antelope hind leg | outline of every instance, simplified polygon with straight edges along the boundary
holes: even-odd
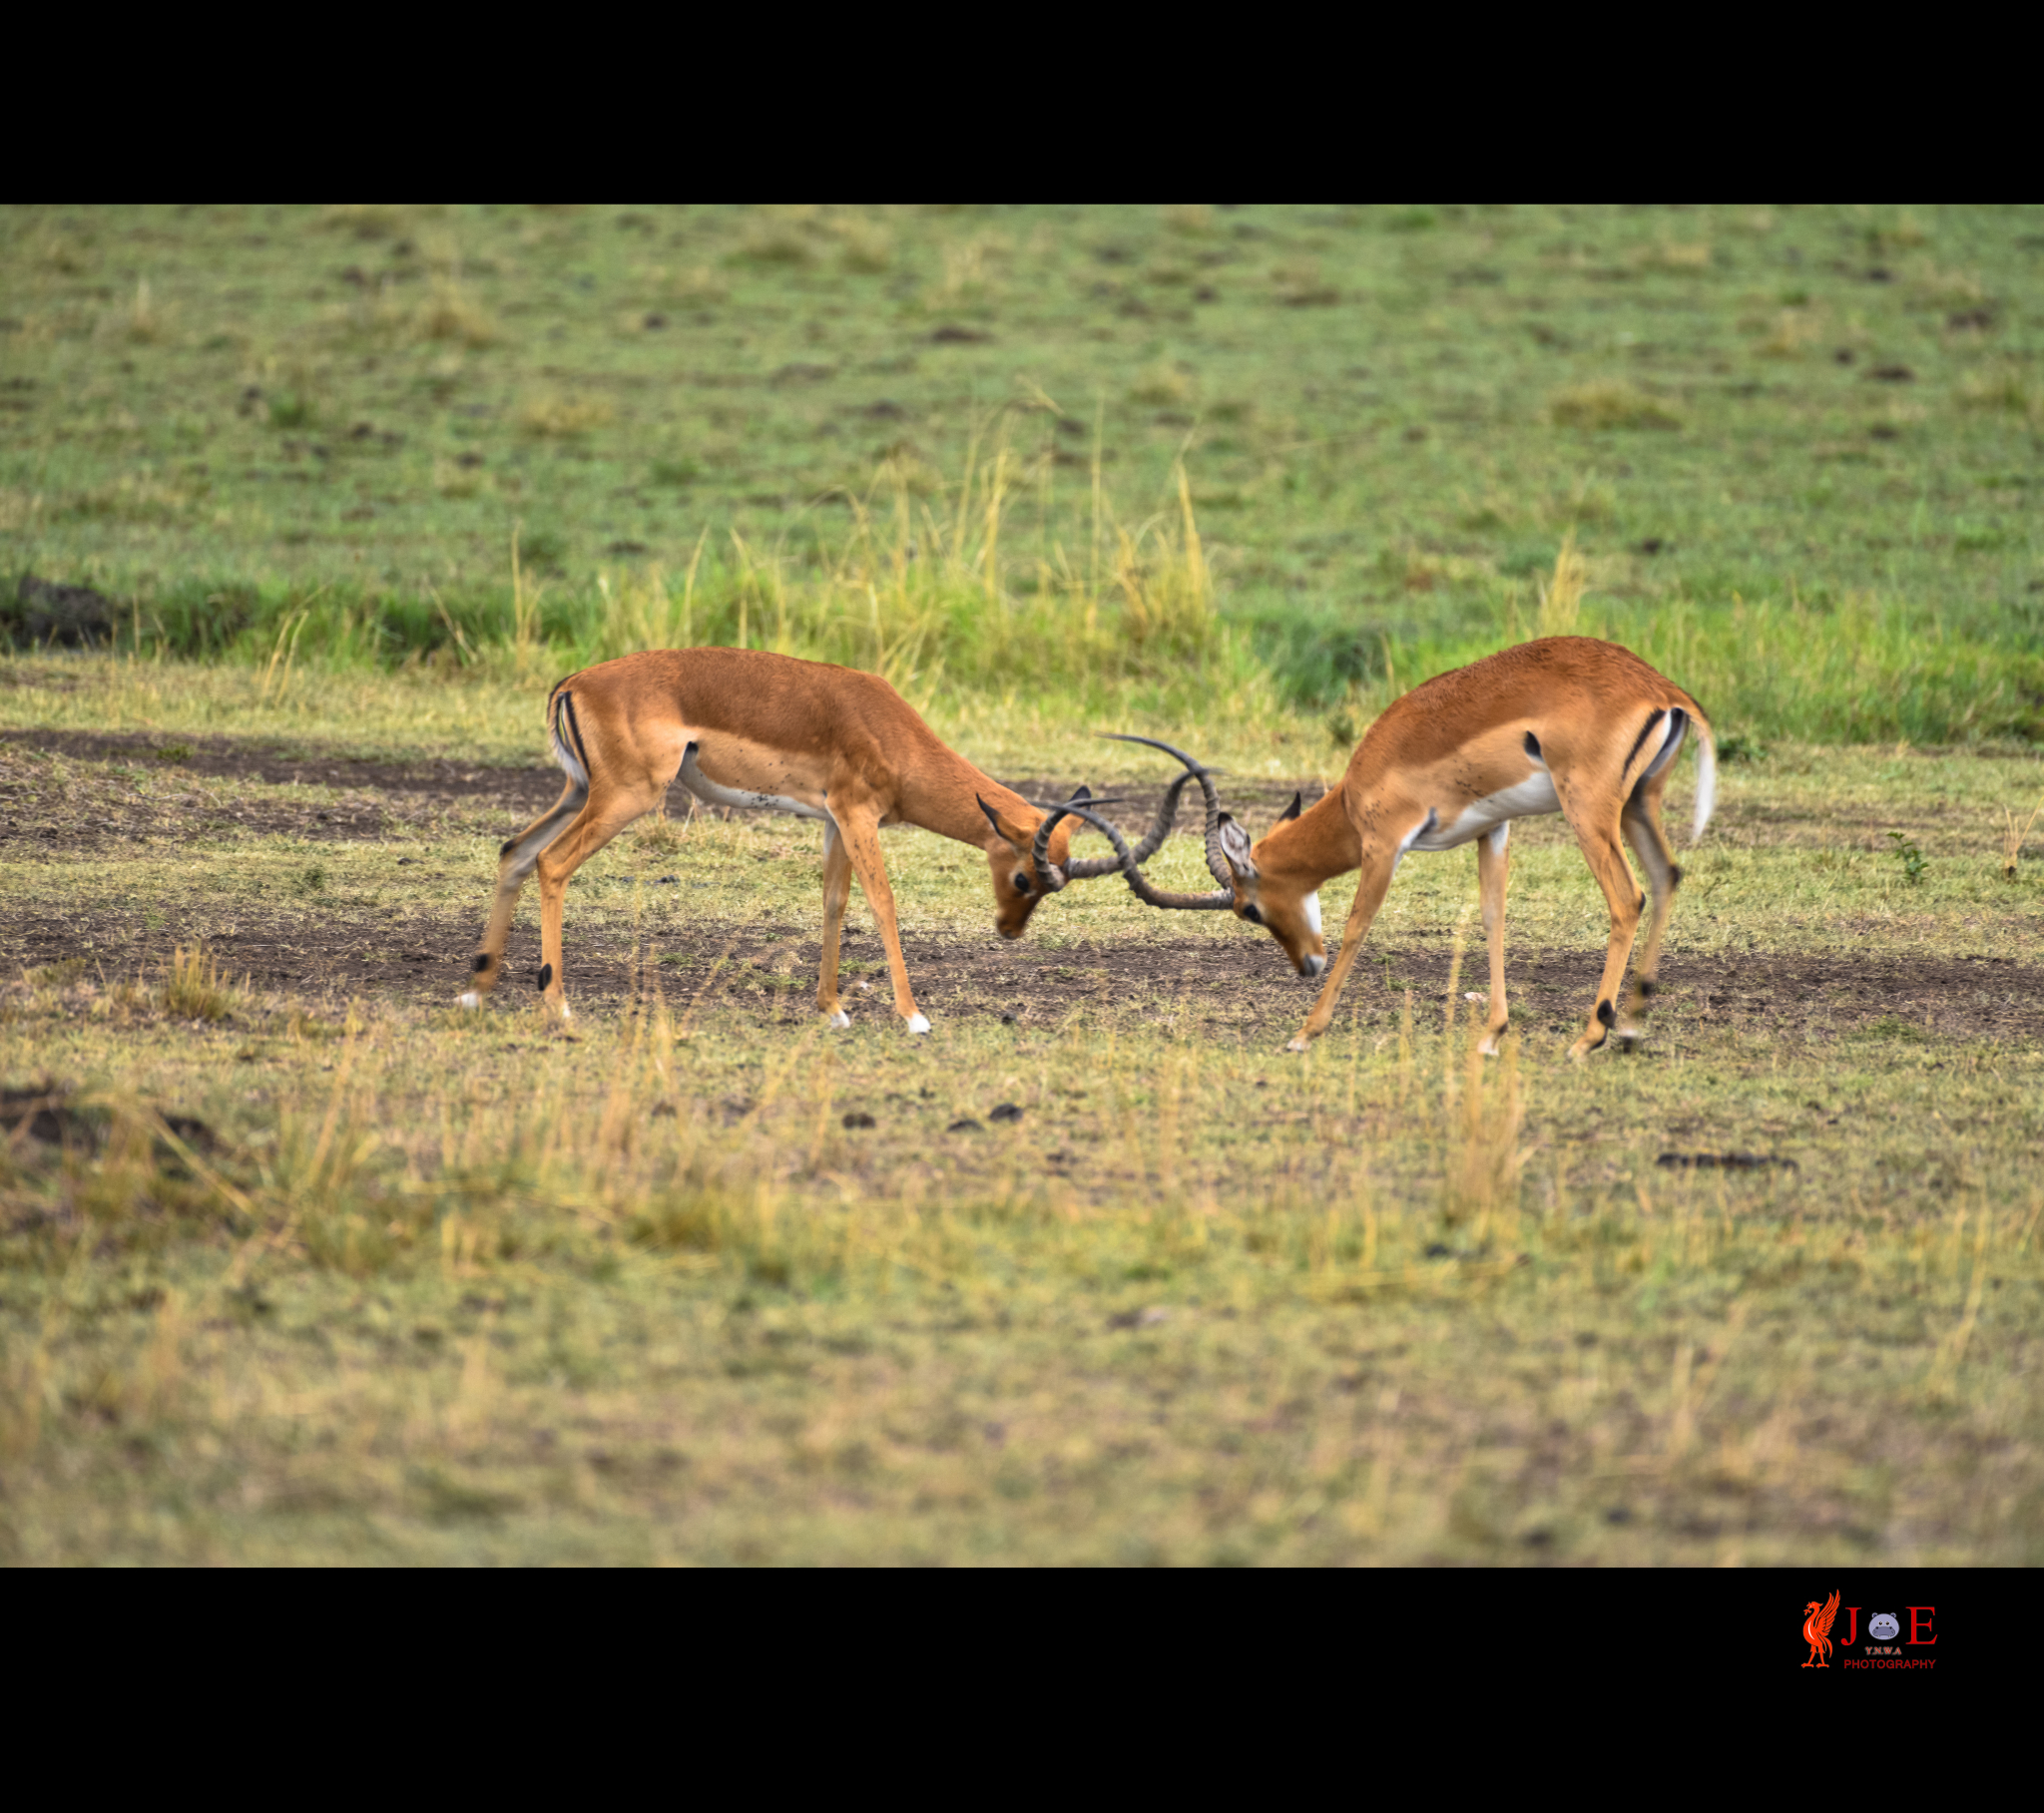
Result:
[[[1659,818],[1664,776],[1642,781],[1628,802],[1622,818],[1623,833],[1647,874],[1651,891],[1651,914],[1646,939],[1635,973],[1634,985],[1613,1035],[1623,1044],[1633,1045],[1644,1039],[1644,1023],[1656,990],[1662,942],[1683,872],[1675,861]]]
[[[842,922],[847,903],[852,871],[843,838],[838,834],[834,821],[824,821],[824,918],[816,1006],[834,1028],[849,1027],[849,1018],[843,1009],[838,987],[838,971]]]
[[[619,833],[658,804],[663,790],[650,786],[611,790],[597,796],[578,818],[569,832],[540,854],[537,864],[541,901],[541,964],[539,984],[544,1003],[564,1022],[572,1019],[564,988],[563,921],[566,886],[575,871]]]
[[[1605,1044],[1617,1019],[1616,1000],[1638,928],[1644,903],[1617,839],[1599,840],[1578,831],[1583,854],[1605,894],[1610,914],[1611,928],[1605,963],[1590,1021],[1567,1055],[1578,1062]]]
[[[503,955],[521,887],[543,853],[567,828],[587,804],[587,788],[571,779],[556,806],[501,847],[499,874],[484,934],[472,963],[472,986],[457,999],[460,1008],[479,1009],[483,998],[494,990],[501,976]]]

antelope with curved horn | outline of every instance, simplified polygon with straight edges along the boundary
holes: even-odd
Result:
[[[1019,939],[1039,900],[1075,879],[1118,871],[1118,858],[1068,863],[1066,814],[1101,804],[1085,790],[1061,807],[1042,809],[994,780],[943,744],[886,680],[868,673],[757,651],[706,648],[634,654],[573,675],[553,688],[546,710],[552,751],[569,779],[555,807],[501,847],[497,888],[462,1006],[477,1007],[500,979],[506,940],[523,880],[537,868],[541,895],[541,992],[564,1020],[563,909],[568,879],[627,825],[657,807],[676,778],[707,804],[776,810],[823,822],[823,933],[816,1006],[837,1027],[850,1024],[838,991],[839,939],[851,878],[856,875],[885,946],[897,1014],[914,1035],[930,1030],[911,990],[900,947],[895,906],[877,840],[881,827],[906,822],[978,848],[988,857],[999,934]],[[1168,835],[1168,814],[1145,840],[1146,857]]]
[[[1508,1023],[1503,950],[1508,828],[1516,817],[1562,812],[1609,906],[1611,936],[1589,1024],[1568,1055],[1581,1060],[1615,1034],[1623,1045],[1636,1041],[1655,987],[1663,935],[1681,875],[1661,826],[1662,801],[1672,764],[1692,725],[1699,740],[1699,770],[1692,841],[1701,838],[1713,811],[1716,780],[1715,736],[1695,700],[1628,651],[1587,637],[1536,640],[1433,679],[1396,700],[1369,728],[1338,785],[1303,813],[1297,796],[1273,830],[1255,844],[1220,806],[1207,769],[1165,743],[1206,795],[1208,863],[1219,885],[1212,894],[1174,895],[1150,887],[1124,837],[1085,803],[1064,808],[1109,835],[1132,890],[1155,906],[1228,910],[1271,931],[1300,974],[1315,977],[1327,968],[1316,893],[1325,880],[1355,869],[1361,872],[1338,952],[1312,1010],[1288,1049],[1299,1053],[1325,1029],[1401,857],[1410,850],[1445,850],[1474,840],[1490,971],[1489,1022],[1480,1049],[1493,1055]],[[1621,842],[1631,844],[1652,889],[1652,914],[1631,1001],[1621,1019],[1617,995],[1648,899],[1637,888]]]

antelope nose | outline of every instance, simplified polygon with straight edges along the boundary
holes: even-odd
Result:
[[[1326,963],[1324,956],[1317,954],[1308,954],[1302,961],[1302,973],[1309,978],[1317,978],[1325,971]]]

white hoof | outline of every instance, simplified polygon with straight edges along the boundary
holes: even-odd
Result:
[[[1285,1049],[1288,1054],[1304,1054],[1308,1049],[1308,1043],[1304,1037],[1300,1036],[1293,1039]]]
[[[559,1004],[558,1011],[560,1020],[564,1025],[572,1021],[574,1016],[568,1004],[564,1000]]]
[[[458,997],[457,1005],[462,1009],[467,1010],[479,1009],[482,1003],[481,995],[475,991],[467,991]]]
[[[908,1019],[906,1023],[907,1029],[910,1034],[919,1036],[928,1034],[932,1026],[926,1017],[918,1013]]]
[[[840,1009],[830,1015],[828,1023],[832,1028],[841,1029],[848,1028],[851,1024],[847,1013]]]

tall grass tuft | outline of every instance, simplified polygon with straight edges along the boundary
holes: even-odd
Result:
[[[595,597],[567,623],[551,619],[590,661],[648,648],[717,645],[762,649],[877,671],[905,692],[927,695],[948,684],[1003,692],[1034,690],[1048,683],[1087,690],[1105,681],[1173,681],[1217,664],[1247,666],[1248,657],[1223,634],[1188,481],[1180,468],[1172,507],[1132,520],[1104,507],[1095,533],[1075,522],[1069,542],[1053,523],[1025,549],[1007,532],[1010,506],[1040,475],[1003,445],[988,460],[973,456],[952,498],[919,495],[907,470],[889,461],[868,494],[844,498],[853,515],[848,534],[797,555],[755,547],[734,533],[723,550],[701,541],[679,585],[658,568],[600,576]]]
[[[1542,637],[1577,635],[1581,611],[1581,603],[1587,580],[1587,565],[1577,548],[1574,527],[1568,530],[1558,551],[1551,578],[1539,585],[1538,633]]]
[[[2012,882],[2017,879],[2020,852],[2023,845],[2040,814],[2044,812],[2044,796],[2040,796],[2038,804],[2019,829],[2014,820],[2012,810],[2004,805],[2005,823],[2001,867],[2003,879]]]
[[[216,1024],[232,1016],[236,1000],[215,959],[200,946],[178,948],[165,972],[160,997],[164,1011],[175,1017]]]
[[[1493,1237],[1510,1242],[1518,1228],[1520,1174],[1529,1153],[1521,1144],[1525,1114],[1517,1033],[1507,1033],[1496,1063],[1487,1063],[1471,1039],[1465,1056],[1459,1101],[1449,1106],[1447,1154],[1442,1193],[1443,1218],[1452,1226],[1469,1226],[1472,1243],[1479,1249]]]

